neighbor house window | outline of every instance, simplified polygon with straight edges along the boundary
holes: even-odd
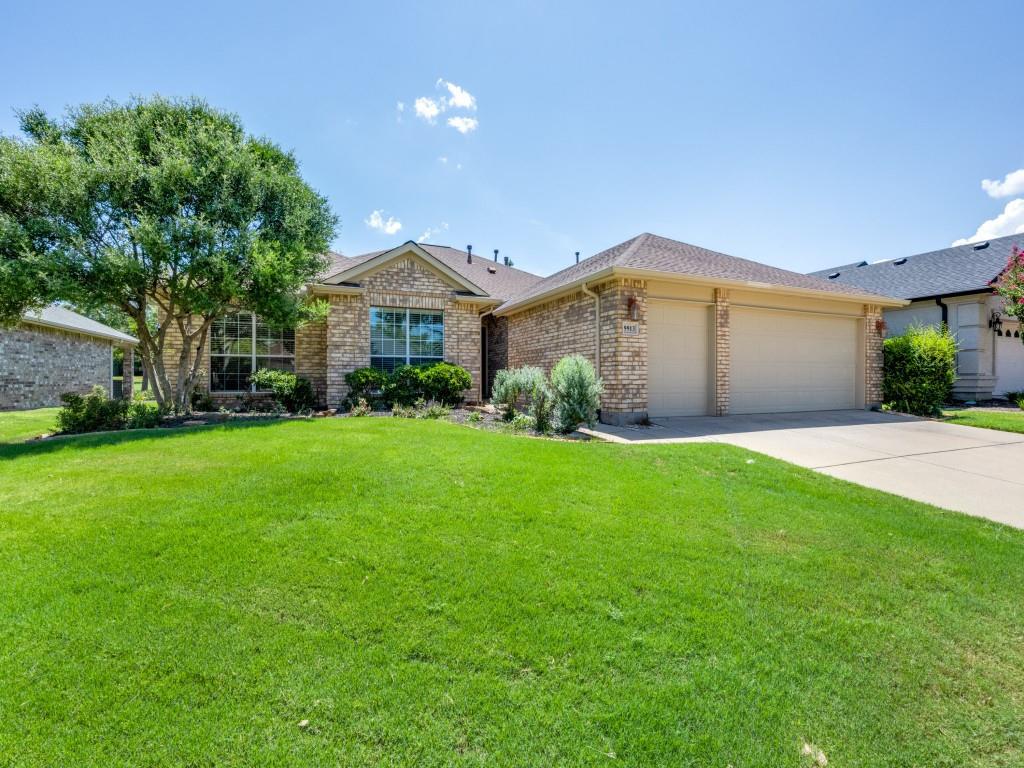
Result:
[[[251,391],[249,376],[260,367],[294,372],[294,330],[271,327],[250,312],[237,312],[220,317],[213,322],[210,333],[211,347],[211,370],[210,391]]]
[[[435,362],[443,360],[444,350],[444,334],[443,313],[436,311],[372,307],[370,311],[370,339],[371,367],[390,372],[400,365]]]

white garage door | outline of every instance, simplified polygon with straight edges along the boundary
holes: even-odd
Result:
[[[857,380],[859,350],[859,320],[814,314],[742,309],[733,307],[731,314],[731,358],[730,413],[762,413],[843,409],[859,407]]]
[[[1019,392],[1024,391],[1024,345],[1021,338],[1010,336],[995,337],[996,345],[996,359],[995,364],[997,380],[994,391],[995,395],[1003,395],[1008,391]],[[1016,326],[1011,326],[1012,332],[1017,330]]]
[[[709,412],[710,333],[709,328],[710,308],[706,306],[651,299],[648,308],[648,412],[653,417],[704,415]]]

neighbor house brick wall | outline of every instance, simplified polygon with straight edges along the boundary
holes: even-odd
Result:
[[[463,300],[453,292],[451,285],[417,259],[407,256],[360,280],[361,292],[350,295],[331,295],[326,332],[326,386],[328,406],[337,407],[346,395],[345,374],[370,364],[369,312],[371,307],[386,307],[441,310],[444,317],[444,357],[446,361],[462,366],[470,372],[473,384],[464,394],[468,401],[475,402],[481,400],[481,382],[480,311],[477,305]]]
[[[130,399],[134,394],[134,347],[126,347],[124,351],[122,374],[122,397]]]
[[[0,409],[26,409],[59,405],[61,394],[68,392],[86,393],[94,386],[102,386],[109,394],[111,390],[112,364],[112,345],[109,341],[61,330],[27,324],[22,324],[11,328],[0,329]]]
[[[876,407],[882,403],[883,349],[884,334],[881,326],[883,315],[881,307],[874,305],[864,305],[865,325],[865,365],[864,369],[865,377],[865,407]]]
[[[714,298],[715,345],[714,350],[714,380],[715,414],[719,416],[727,415],[729,411],[730,386],[731,343],[729,292],[725,289],[715,289]]]

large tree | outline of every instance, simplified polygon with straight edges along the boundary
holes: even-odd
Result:
[[[202,373],[203,352],[212,321],[231,307],[252,310],[274,325],[294,325],[312,312],[301,291],[325,267],[324,255],[337,223],[326,200],[301,179],[296,159],[268,140],[247,135],[237,117],[212,108],[202,101],[157,98],[79,106],[57,121],[36,108],[19,114],[23,138],[0,137],[0,322],[15,323],[25,310],[59,300],[77,306],[106,308],[127,314],[140,341],[138,349],[157,401],[184,412]],[[154,307],[160,320],[156,328],[146,322]],[[167,367],[164,352],[181,345]]]

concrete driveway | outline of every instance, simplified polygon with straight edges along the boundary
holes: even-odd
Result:
[[[593,434],[619,443],[722,442],[737,445],[845,480],[1024,529],[1024,435],[969,427],[892,414],[857,410],[719,417],[692,417],[654,420],[653,427],[613,427],[601,424]]]

